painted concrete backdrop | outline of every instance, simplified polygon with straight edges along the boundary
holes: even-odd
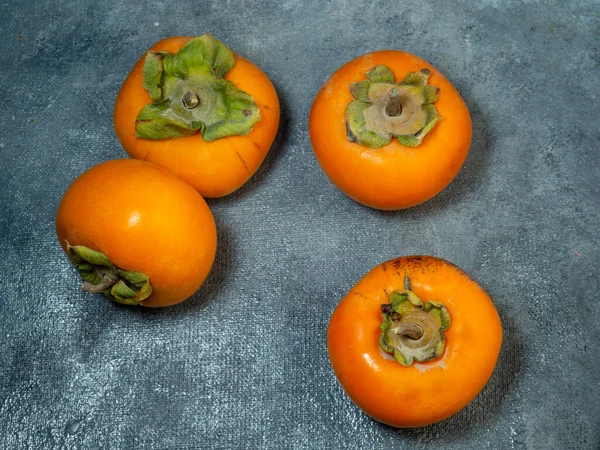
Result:
[[[312,1],[54,1],[6,0],[0,4],[0,100],[0,448],[313,449],[335,448],[462,449],[600,449],[599,145],[600,17],[597,1]],[[126,308],[80,291],[80,280],[58,245],[53,226],[60,196],[80,173],[105,160],[126,157],[112,129],[113,107],[117,91],[137,59],[157,40],[174,35],[198,35],[209,32],[261,68],[275,84],[282,106],[280,131],[266,161],[250,182],[233,195],[209,202],[219,229],[218,252],[213,271],[200,291],[184,304],[161,310]],[[399,430],[377,423],[365,415],[345,396],[330,368],[326,345],[326,328],[331,313],[344,294],[371,268],[388,259],[409,254],[429,254],[448,259],[470,274],[492,297],[502,318],[504,342],[496,370],[484,390],[467,408],[448,420],[423,429]],[[458,177],[439,195],[422,205],[399,212],[379,212],[355,203],[332,185],[315,160],[307,130],[308,111],[320,87],[339,66],[364,53],[388,47],[418,54],[443,72],[466,100],[474,124],[471,151]]]

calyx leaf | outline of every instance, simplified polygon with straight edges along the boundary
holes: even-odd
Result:
[[[152,287],[148,276],[139,272],[122,270],[113,265],[107,256],[101,252],[82,246],[72,246],[66,241],[67,254],[72,263],[78,270],[83,281],[83,288],[86,292],[95,293],[103,293],[105,297],[118,303],[130,305],[138,305],[152,294]]]
[[[394,291],[390,297],[390,303],[381,305],[382,315],[382,322],[380,326],[379,344],[382,351],[393,356],[400,365],[409,366],[415,361],[424,362],[440,357],[443,353],[445,348],[445,339],[444,332],[451,326],[451,319],[448,310],[439,302],[431,300],[424,304],[420,298],[410,289],[405,289],[401,291]]]
[[[368,103],[358,100],[354,100],[349,105],[346,111],[346,122],[348,139],[353,142],[357,142],[369,148],[379,148],[389,143],[390,138],[376,133],[369,130],[366,125],[363,112],[369,105]]]
[[[230,49],[222,43],[207,33],[199,37],[196,37],[187,42],[177,54],[188,68],[195,70],[202,70],[207,66],[212,70],[217,77],[222,78],[234,67],[234,56]]]
[[[153,102],[159,102],[162,98],[162,86],[163,64],[164,52],[158,52],[148,51],[144,64],[143,71],[143,87],[148,91]]]
[[[397,138],[403,145],[413,147],[419,145],[423,139],[434,127],[441,118],[433,104],[438,99],[439,89],[427,83],[429,76],[429,69],[408,73],[401,82],[395,83],[392,71],[386,65],[379,65],[366,72],[366,80],[350,83],[350,91],[355,99],[346,108],[346,123],[349,140],[371,148],[379,148],[388,144],[393,137]]]
[[[190,40],[176,53],[148,51],[144,64],[143,75],[143,87],[149,92],[152,102],[142,108],[136,119],[135,133],[138,138],[156,140],[188,136],[200,132],[206,142],[229,136],[247,134],[260,119],[260,110],[250,95],[240,90],[231,82],[224,78],[235,64],[234,56],[230,49],[208,34]]]
[[[386,65],[380,65],[373,68],[366,73],[367,78],[369,78],[372,82],[381,83],[394,83],[394,76],[392,71]]]

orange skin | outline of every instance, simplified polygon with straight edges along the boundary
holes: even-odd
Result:
[[[141,305],[150,307],[167,306],[183,301],[196,292],[209,274],[215,257],[217,237],[215,223],[211,212],[203,198],[191,187],[162,168],[146,162],[128,159],[107,161],[94,167],[76,179],[66,192],[58,208],[56,226],[59,241],[65,252],[67,240],[71,246],[81,245],[104,253],[116,267],[126,270],[141,272],[149,276],[153,292]]]
[[[468,404],[482,389],[493,372],[501,348],[502,332],[499,316],[490,298],[475,281],[457,267],[444,260],[428,256],[409,256],[388,261],[374,268],[358,282],[335,309],[328,326],[328,350],[333,369],[340,383],[350,398],[371,417],[386,424],[403,428],[420,427],[440,421],[456,413]],[[389,302],[388,296],[394,291],[404,289],[405,274],[410,278],[412,289],[423,301],[434,300],[444,303],[451,316],[452,324],[445,333],[446,347],[442,358],[405,367],[383,353],[379,346],[380,325],[382,321],[380,305]]]
[[[470,116],[466,105],[452,84],[437,70],[427,62],[411,54],[394,50],[386,50],[366,54],[351,61],[338,69],[324,85],[316,97],[309,116],[309,132],[316,157],[324,171],[335,185],[353,199],[372,208],[387,210],[403,209],[419,204],[433,197],[447,186],[458,173],[467,156],[471,141],[472,131]],[[439,114],[443,117],[417,147],[405,147],[393,137],[389,144],[377,149],[371,149],[348,140],[345,121],[345,112],[348,105],[354,98],[350,92],[350,83],[366,80],[366,72],[380,64],[388,66],[394,74],[396,82],[403,80],[407,73],[427,68],[431,71],[428,83],[440,88],[439,98],[434,104]]]
[[[134,134],[136,117],[142,108],[152,102],[148,93],[142,86],[145,54],[136,64],[119,91],[114,108],[114,125],[117,136],[124,148],[131,157],[152,162],[168,170],[195,188],[203,197],[213,198],[227,195],[241,187],[257,170],[265,158],[275,138],[279,124],[280,110],[277,94],[269,78],[256,66],[242,57],[235,55],[235,64],[225,78],[250,95],[259,107],[261,119],[248,134],[241,136],[232,136],[205,143],[200,133],[185,137],[161,140],[150,140],[138,138]],[[192,37],[171,37],[158,42],[150,50],[177,53]]]

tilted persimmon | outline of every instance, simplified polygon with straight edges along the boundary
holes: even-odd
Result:
[[[192,187],[165,170],[148,162],[126,159],[105,162],[93,167],[78,177],[66,191],[57,210],[56,228],[59,241],[63,249],[80,273],[85,291],[104,294],[109,299],[123,304],[153,307],[173,305],[187,299],[196,292],[208,276],[215,258],[217,239],[215,223],[211,211],[202,197]]]

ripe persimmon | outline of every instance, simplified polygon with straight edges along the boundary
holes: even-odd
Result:
[[[409,53],[393,50],[384,50],[363,55],[342,66],[329,78],[315,98],[309,117],[309,132],[315,155],[323,170],[335,185],[353,199],[367,206],[384,210],[396,210],[410,207],[426,201],[444,189],[458,173],[468,153],[472,135],[471,121],[467,107],[458,92],[446,78],[429,63]]]
[[[189,298],[204,282],[211,269],[216,253],[216,227],[211,211],[202,197],[193,188],[164,169],[147,162],[129,159],[122,159],[105,162],[93,167],[78,177],[66,191],[58,208],[56,220],[56,229],[60,244],[80,273],[85,291],[103,293],[108,298],[119,303],[154,307],[171,305]]]
[[[328,349],[332,368],[347,395],[370,416],[377,420],[396,427],[408,428],[424,426],[448,418],[463,408],[481,391],[494,370],[502,342],[502,329],[498,313],[492,301],[482,288],[463,271],[447,261],[429,256],[409,256],[391,260],[379,265],[366,274],[343,299],[333,312],[328,326]]]
[[[223,43],[206,34],[199,37],[171,37],[158,42],[138,61],[124,82],[117,96],[114,111],[114,125],[117,136],[124,148],[131,157],[152,162],[168,170],[191,185],[204,197],[222,197],[238,189],[255,173],[265,158],[277,133],[280,115],[279,101],[271,81],[257,66],[230,51]]]

